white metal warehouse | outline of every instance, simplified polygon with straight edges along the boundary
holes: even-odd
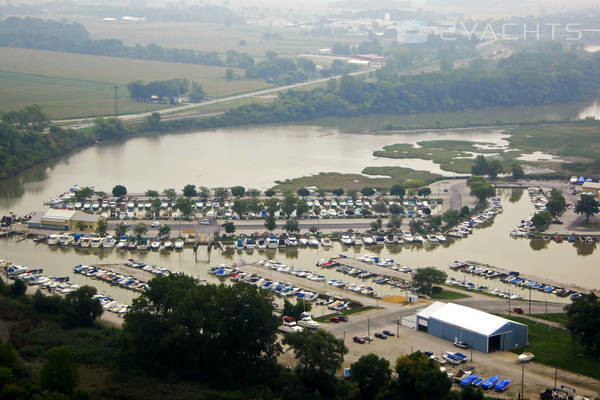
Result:
[[[460,341],[479,351],[486,353],[498,350],[507,350],[527,344],[528,336],[528,326],[475,309],[452,303],[436,302],[417,313],[417,329],[426,331],[430,334],[452,341]]]

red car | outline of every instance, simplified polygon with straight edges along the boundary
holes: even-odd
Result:
[[[330,320],[328,321],[337,323],[341,322],[340,318],[338,316],[334,316],[328,319]]]
[[[513,311],[518,314],[522,314],[524,313],[523,309],[519,307],[515,307],[514,309],[513,307]]]
[[[353,336],[353,341],[360,344],[364,344],[365,343],[365,339],[361,338],[362,337],[355,336],[354,338]]]

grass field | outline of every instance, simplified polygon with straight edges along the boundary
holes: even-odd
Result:
[[[208,96],[218,98],[270,87],[266,82],[257,80],[244,80],[226,81],[225,76],[226,68],[187,64],[86,55],[36,50],[9,48],[0,48],[0,112],[17,109],[22,106],[36,103],[44,105],[44,109],[54,118],[62,118],[103,115],[112,113],[114,109],[113,89],[114,83],[120,86],[120,112],[133,112],[150,110],[157,107],[132,102],[127,99],[126,83],[139,79],[145,81],[184,78],[198,82],[202,85]]]
[[[526,351],[531,352],[536,356],[535,361],[540,363],[596,378],[600,380],[600,361],[596,358],[588,353],[583,346],[572,342],[570,334],[564,329],[551,327],[545,324],[534,322],[525,318],[503,315],[503,317],[528,325],[529,329],[529,345],[514,351],[515,353],[519,354]]]
[[[541,319],[558,323],[563,325],[567,325],[568,319],[566,313],[549,313],[547,314],[532,314],[532,316]]]
[[[326,173],[322,172],[316,175],[306,176],[287,180],[282,182],[278,182],[274,189],[282,191],[295,191],[301,187],[315,186],[321,189],[331,190],[337,188],[343,188],[347,190],[359,190],[367,186],[379,188],[387,188],[399,183],[416,180],[423,181],[426,183],[430,183],[441,177],[439,175],[433,174],[426,171],[418,171],[406,168],[398,167],[367,167],[362,172],[367,175],[374,175],[373,179],[364,175],[354,174]]]
[[[441,292],[437,293],[432,293],[430,296],[431,299],[438,300],[455,300],[460,299],[469,298],[470,296],[464,293],[457,292],[444,289]]]

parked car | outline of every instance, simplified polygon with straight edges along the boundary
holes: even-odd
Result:
[[[396,335],[392,332],[388,330],[384,330],[383,333],[384,334],[391,337],[392,337]]]
[[[363,339],[366,341],[367,341],[371,342],[373,339],[373,337],[366,335],[362,337],[364,338]]]
[[[156,221],[155,221],[151,223],[151,227],[154,228],[160,227],[160,223]]]
[[[518,314],[522,314],[524,313],[523,309],[519,307],[515,307],[514,309],[513,307],[513,311]]]
[[[355,336],[354,338],[353,336],[353,341],[360,344],[364,344],[365,343],[365,339],[361,338],[362,337]]]
[[[340,318],[338,316],[334,316],[328,319],[330,320],[328,321],[332,322],[337,323],[341,322]]]
[[[378,338],[383,339],[387,339],[387,336],[385,334],[378,332],[374,334],[376,335],[375,336]]]
[[[338,320],[341,322],[348,322],[348,317],[342,314],[338,314],[340,315],[337,315]]]

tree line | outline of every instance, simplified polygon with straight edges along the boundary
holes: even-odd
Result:
[[[167,99],[171,101],[177,97],[182,96],[188,96],[191,102],[195,102],[203,100],[206,96],[202,86],[195,82],[184,79],[172,79],[161,81],[152,81],[146,84],[140,80],[128,83],[127,87],[131,98],[138,101],[150,101],[154,95],[160,100]]]

